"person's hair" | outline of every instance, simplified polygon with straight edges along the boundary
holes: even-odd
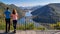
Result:
[[[10,7],[5,8],[8,10],[9,8]]]
[[[16,9],[13,9],[13,10],[12,14],[16,14],[17,13]]]

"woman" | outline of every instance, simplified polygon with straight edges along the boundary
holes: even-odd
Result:
[[[18,16],[17,12],[14,8],[13,11],[11,15],[13,22],[14,31],[12,32],[16,33],[16,28],[18,17]]]

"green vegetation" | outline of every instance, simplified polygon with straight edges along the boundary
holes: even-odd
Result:
[[[50,24],[50,26],[51,28],[56,30],[60,30],[60,22],[55,23],[57,24]]]
[[[21,24],[22,25],[18,24],[17,25],[17,30],[47,30],[47,28],[42,26],[37,27],[33,24],[35,23],[25,23],[25,25]],[[50,24],[49,26],[54,30],[60,30],[60,22],[55,23],[57,24]],[[5,30],[5,23],[4,19],[0,17],[0,30]],[[11,22],[11,26],[10,29],[13,30],[13,24]]]
[[[43,27],[36,27],[35,28],[34,23],[28,23],[30,24],[26,23],[25,25],[21,25],[17,24],[17,30],[45,30],[45,28]],[[0,19],[0,30],[5,30],[5,21]],[[13,24],[11,23],[10,29],[13,30]]]

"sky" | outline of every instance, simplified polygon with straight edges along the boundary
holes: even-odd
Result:
[[[24,6],[22,7],[32,6],[43,5],[45,5],[51,3],[60,3],[60,0],[0,0],[0,2],[2,2],[6,4],[13,4],[17,6]]]

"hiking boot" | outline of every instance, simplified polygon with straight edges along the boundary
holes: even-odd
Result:
[[[13,31],[13,33],[16,33],[16,31]]]

